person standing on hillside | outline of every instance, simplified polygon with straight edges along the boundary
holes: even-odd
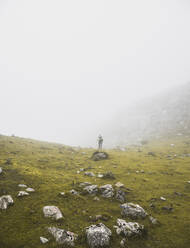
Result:
[[[100,135],[99,134],[98,141],[98,150],[101,151],[102,150],[103,140],[102,136]]]

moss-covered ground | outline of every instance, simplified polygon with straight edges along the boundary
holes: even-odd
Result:
[[[113,227],[116,223],[117,218],[121,218],[120,202],[100,197],[100,201],[95,201],[91,195],[72,195],[68,193],[63,197],[58,194],[63,191],[68,192],[72,189],[79,189],[78,183],[87,181],[99,185],[103,185],[109,183],[113,185],[120,180],[127,188],[131,189],[127,195],[127,202],[132,202],[140,205],[150,214],[159,220],[160,225],[152,225],[148,219],[137,221],[146,227],[147,235],[141,238],[132,238],[127,241],[127,248],[189,248],[190,244],[190,184],[186,183],[190,180],[190,157],[186,154],[190,154],[190,142],[187,138],[180,136],[172,139],[158,140],[139,147],[130,147],[126,151],[114,150],[107,150],[110,159],[102,161],[92,161],[90,158],[94,149],[78,149],[56,144],[42,142],[14,137],[0,136],[0,167],[4,168],[0,178],[0,195],[9,194],[14,198],[14,205],[5,210],[0,212],[0,248],[39,248],[43,247],[50,248],[58,247],[53,238],[47,231],[47,227],[55,226],[78,233],[79,237],[76,247],[87,247],[84,229],[93,223],[89,216],[94,216],[100,214],[105,214],[110,218],[106,221],[101,221],[113,231],[110,248],[118,248],[122,238],[116,235]],[[64,216],[63,220],[57,221],[43,217],[42,207],[46,205],[55,205],[59,207]],[[85,176],[83,172],[76,174],[80,168],[85,168],[94,173],[111,171],[117,179],[106,179]],[[33,188],[37,191],[23,198],[16,197],[21,183]],[[50,239],[49,243],[42,245],[39,239],[40,235]],[[164,206],[172,207],[173,211],[162,210]],[[165,197],[167,201],[160,201],[161,196]],[[154,152],[156,156],[148,155],[148,152]],[[126,217],[127,222],[132,220]]]

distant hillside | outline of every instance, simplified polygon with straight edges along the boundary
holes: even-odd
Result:
[[[158,138],[165,136],[188,135],[190,132],[190,83],[184,85],[171,90],[163,94],[159,95],[155,97],[139,103],[119,113],[112,122],[108,126],[110,127],[105,132],[104,136],[106,141],[109,146],[121,145],[125,145],[137,143],[141,142],[142,140],[146,140]]]

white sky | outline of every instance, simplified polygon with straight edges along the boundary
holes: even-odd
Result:
[[[151,95],[178,84],[183,84],[190,80],[190,0],[182,0],[83,0],[0,0],[0,133],[9,135],[14,134],[20,136],[65,143],[71,145],[92,145],[86,141],[94,133],[94,145],[101,128],[102,124],[120,109],[132,102]]]

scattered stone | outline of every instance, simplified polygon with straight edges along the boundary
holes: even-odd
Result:
[[[173,211],[173,208],[170,206],[165,206],[161,208],[163,209],[161,210],[172,211]]]
[[[102,174],[98,174],[97,177],[99,178],[103,178],[105,176]]]
[[[116,191],[115,197],[116,199],[117,200],[122,203],[124,203],[126,200],[126,192],[122,191],[124,190],[119,189],[117,190]]]
[[[81,182],[79,186],[82,187],[88,186],[93,184],[89,182],[83,182],[82,183]]]
[[[45,217],[50,217],[55,219],[58,220],[63,218],[62,214],[58,207],[54,206],[46,206],[44,207],[43,208],[43,212]]]
[[[29,192],[34,192],[36,191],[32,188],[27,188],[26,191]]]
[[[1,167],[0,166],[0,175],[3,171]]]
[[[94,177],[96,175],[92,172],[86,172],[83,174],[90,177]]]
[[[58,244],[64,244],[70,246],[74,246],[74,242],[75,242],[78,236],[78,235],[75,234],[75,233],[54,227],[49,227],[48,230],[53,236]]]
[[[108,154],[105,152],[94,152],[91,158],[92,160],[96,161],[105,160],[103,159],[108,159]]]
[[[71,191],[70,189],[70,193],[74,195],[78,195],[79,194],[76,190],[72,189]]]
[[[162,197],[159,198],[163,201],[166,201],[166,198]]]
[[[187,181],[188,184],[190,184],[190,181]]]
[[[153,152],[148,152],[148,155],[156,157],[155,156],[157,155]]]
[[[137,218],[139,217],[144,218],[148,215],[147,214],[145,211],[140,205],[131,203],[124,203],[126,204],[122,204],[120,207],[122,208],[122,215],[125,216],[131,217],[133,218]]]
[[[108,179],[115,179],[115,177],[113,173],[111,172],[107,172],[103,174],[103,178]]]
[[[94,216],[90,216],[90,220],[94,222],[99,221],[108,221],[110,217],[107,215],[98,215]]]
[[[91,247],[89,248],[93,248],[100,247],[109,246],[110,242],[110,238],[112,234],[111,230],[107,228],[104,224],[100,223],[96,225],[92,225],[87,228],[86,227],[86,232],[88,244]]]
[[[46,238],[42,237],[40,237],[40,240],[42,244],[44,244],[50,241]]]
[[[80,171],[78,169],[77,174],[80,174]]]
[[[130,237],[134,235],[142,235],[144,228],[144,226],[136,222],[126,222],[126,221],[121,219],[117,219],[117,225],[119,226],[116,226],[116,232],[118,235],[122,234],[126,236],[126,237]]]
[[[60,192],[60,195],[63,196],[65,195],[65,192]]]
[[[0,199],[0,209],[7,209],[8,206],[13,204],[14,202],[11,196],[9,195],[3,195],[5,196],[1,196]]]
[[[30,194],[28,192],[24,191],[19,191],[17,196],[19,197],[28,196]]]
[[[18,187],[28,188],[27,187],[27,185],[23,184],[19,184]]]
[[[174,192],[175,195],[179,196],[183,196],[183,194],[179,192]]]
[[[96,194],[98,191],[98,186],[96,185],[89,185],[91,186],[87,186],[84,188],[84,192],[85,191],[90,194]]]
[[[93,198],[94,201],[100,201],[100,198],[96,196],[96,197]]]
[[[124,187],[124,184],[120,183],[122,182],[118,182],[114,185],[118,188],[120,188]]]
[[[126,247],[126,242],[127,242],[125,238],[123,238],[120,243],[120,245],[122,248]]]
[[[100,189],[102,196],[106,198],[110,198],[114,196],[114,192],[113,188],[111,184],[106,184],[108,185],[101,186]]]
[[[158,224],[158,223],[157,219],[156,219],[151,216],[149,216],[149,218],[150,222],[154,225]]]
[[[86,170],[84,168],[80,168],[79,171],[82,172]]]

